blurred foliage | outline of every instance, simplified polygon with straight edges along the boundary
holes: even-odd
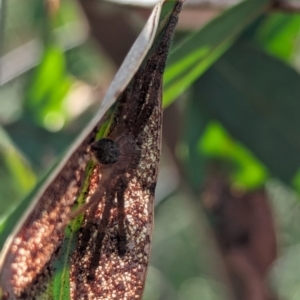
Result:
[[[217,157],[229,161],[238,168],[236,171],[232,171],[232,182],[240,188],[251,189],[261,186],[267,180],[267,170],[256,158],[249,150],[239,143],[233,140],[220,124],[216,122],[210,122],[201,139],[199,142],[199,151],[204,155],[211,157]]]
[[[32,79],[32,83],[28,88],[28,94],[24,103],[25,109],[29,110],[36,119],[37,125],[43,126],[52,131],[56,131],[62,128],[68,116],[68,111],[66,105],[63,105],[72,83],[66,71],[64,53],[57,47],[51,46],[46,48],[44,55]],[[55,69],[55,73],[51,71]]]
[[[168,61],[168,68],[164,75],[164,105],[168,105],[202,74],[229,48],[247,26],[252,22],[265,10],[268,0],[254,0],[243,2],[235,6],[210,22],[200,30],[195,33],[190,35],[179,45],[174,50]]]
[[[246,190],[257,188],[267,183],[279,231],[278,236],[283,249],[271,277],[274,288],[282,298],[299,300],[300,292],[298,287],[299,269],[299,221],[300,214],[298,196],[289,189],[300,192],[300,139],[299,99],[300,90],[299,61],[299,40],[300,16],[265,10],[270,0],[247,0],[229,9],[195,32],[185,31],[180,33],[180,43],[174,43],[165,76],[164,106],[168,106],[181,95],[181,100],[172,104],[180,111],[181,118],[178,122],[181,132],[174,151],[186,172],[189,185],[195,193],[199,193],[206,175],[206,168],[212,158],[224,161],[229,168],[233,185]],[[57,34],[64,27],[69,25],[74,36],[78,33],[75,23],[82,29],[87,25],[75,1],[58,1],[57,7],[49,7],[41,0],[22,1],[12,0],[7,5],[3,54],[8,54],[34,40],[38,40],[38,46],[27,53],[24,47],[24,59],[33,58],[34,64],[24,72],[16,73],[14,78],[0,87],[0,214],[4,219],[8,213],[63,154],[94,113],[114,70],[109,54],[102,52],[100,47],[86,37],[78,44],[62,45],[61,40],[68,42],[68,36],[59,39]],[[211,233],[200,210],[193,207],[190,194],[174,189],[158,201],[152,258],[144,299],[220,299],[226,289],[218,276],[218,266],[215,262],[214,247],[209,241]],[[162,187],[166,189],[168,178],[160,178]],[[162,165],[162,172],[171,163],[165,161]],[[138,20],[143,18],[132,8]],[[25,208],[21,207],[18,217]],[[97,8],[102,9],[99,1]]]
[[[258,23],[257,30],[254,31],[253,38],[259,45],[269,53],[281,59],[292,63],[296,59],[298,48],[299,48],[297,40],[298,35],[299,35],[300,17],[299,15],[289,15],[281,13],[274,13],[270,15],[265,15],[259,20],[256,22]],[[284,47],[282,46],[284,43]]]

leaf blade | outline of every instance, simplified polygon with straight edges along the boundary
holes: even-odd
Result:
[[[219,60],[199,81],[199,85],[202,95],[201,99],[212,111],[233,136],[243,143],[267,166],[271,173],[285,182],[291,184],[299,169],[300,162],[299,155],[300,145],[297,137],[299,136],[298,97],[300,92],[298,83],[300,79],[299,74],[281,62],[264,53],[248,42],[244,41],[238,43]]]
[[[168,106],[177,97],[185,90],[216,61],[233,43],[247,26],[252,22],[262,13],[266,10],[270,1],[266,0],[262,1],[256,0],[254,1],[244,1],[230,9],[209,23],[203,28],[190,37],[180,45],[174,49],[170,56],[164,78],[164,106]]]

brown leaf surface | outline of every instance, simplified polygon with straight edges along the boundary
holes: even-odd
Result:
[[[120,213],[119,200],[116,195],[112,205],[105,197],[93,211],[91,207],[92,219],[90,214],[87,215],[78,243],[77,249],[72,257],[71,277],[72,299],[139,299],[142,295],[148,263],[149,261],[153,221],[153,208],[154,194],[157,178],[161,146],[162,100],[162,76],[170,42],[182,5],[180,1],[175,7],[162,35],[160,42],[149,59],[136,75],[131,86],[123,95],[124,99],[120,102],[107,138],[117,139],[122,136],[129,141],[132,137],[132,142],[140,148],[140,157],[136,168],[126,165],[126,175],[128,182],[123,194],[125,205],[123,214],[125,214],[125,227],[127,244],[125,255],[120,255],[118,249],[118,241],[120,232]],[[108,185],[114,180],[118,180],[118,166],[112,165],[113,176],[110,172],[108,176],[100,167],[101,181]],[[97,223],[101,215],[104,220],[105,211],[108,205],[112,206],[104,237],[101,236],[102,225]],[[87,242],[85,233],[93,231],[89,240]],[[95,186],[90,187],[92,198],[95,191]],[[125,159],[131,160],[130,152]],[[103,239],[103,243],[99,241],[99,236]]]
[[[121,152],[120,160],[110,168],[98,164],[91,173],[87,195],[90,202],[78,239],[77,247],[71,257],[70,284],[70,299],[139,299],[142,295],[149,257],[153,218],[153,203],[161,144],[161,118],[162,76],[170,42],[183,1],[178,1],[164,26],[157,45],[153,47],[151,56],[137,73],[128,89],[120,97],[120,103],[111,124],[108,136],[119,144]],[[49,178],[51,183],[45,190],[41,190],[33,210],[28,210],[15,236],[8,241],[1,257],[0,285],[3,299],[33,299],[49,288],[49,283],[55,271],[52,263],[62,252],[60,245],[64,239],[64,231],[69,219],[71,208],[81,191],[88,163],[94,160],[91,155],[90,146],[95,140],[99,124],[83,141],[69,157],[62,171]],[[128,148],[132,142],[139,151],[138,161],[132,165],[125,161],[129,159],[132,148]],[[125,243],[119,240],[121,230],[126,232]],[[53,295],[49,295],[44,299],[52,299]],[[102,224],[107,217],[107,225]],[[128,153],[128,157],[121,156]],[[99,242],[99,233],[102,237]],[[102,210],[108,210],[108,214]]]

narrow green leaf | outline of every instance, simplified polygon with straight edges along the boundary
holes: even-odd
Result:
[[[19,152],[16,148],[11,141],[8,136],[2,128],[0,128],[0,153],[5,163],[7,168],[18,185],[18,186],[22,193],[28,192],[34,185],[36,181],[35,175],[31,169],[28,162]]]
[[[81,215],[72,221],[71,221],[65,230],[65,239],[64,239],[61,252],[62,252],[57,261],[54,262],[54,266],[56,270],[54,275],[53,282],[50,286],[53,289],[50,294],[53,295],[53,300],[66,300],[70,299],[70,257],[76,246],[78,232],[81,227],[83,219],[83,215]],[[75,209],[84,203],[86,195],[88,191],[89,187],[89,182],[95,165],[92,161],[87,164],[86,168],[83,185],[77,198]]]
[[[171,53],[168,63],[168,67],[164,75],[164,105],[167,106],[178,96],[184,91],[202,74],[228,49],[246,27],[265,11],[270,1],[268,0],[246,0],[226,11],[221,15],[210,22],[206,26],[189,37]]]
[[[38,124],[52,131],[55,131],[61,128],[68,119],[68,112],[65,108],[65,99],[67,94],[70,89],[72,82],[71,78],[67,73],[65,65],[65,59],[63,51],[58,47],[54,45],[49,45],[45,50],[45,52],[41,62],[37,68],[34,75],[28,91],[25,106],[30,112]]]
[[[297,48],[299,34],[300,32],[300,16],[296,14],[295,15],[278,13],[273,13],[266,16],[256,31],[254,35],[254,39],[266,50],[277,57],[287,61],[290,61],[293,57]]]

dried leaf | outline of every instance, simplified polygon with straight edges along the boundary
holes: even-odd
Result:
[[[109,89],[99,112],[66,157],[39,191],[30,207],[5,245],[0,261],[0,285],[3,299],[32,299],[42,295],[44,299],[135,299],[141,298],[149,258],[153,216],[153,201],[158,169],[161,143],[161,98],[162,76],[170,42],[183,1],[162,1],[156,7],[146,26],[128,56]],[[101,140],[95,142],[103,133],[101,127],[103,115],[113,103],[119,97],[118,108],[109,126],[104,148],[115,147],[117,155],[111,160],[112,151],[105,152],[110,157],[103,157]],[[84,218],[80,216],[71,221],[66,228],[73,205],[81,205],[87,198],[88,202],[81,210],[88,208]],[[159,43],[152,48],[150,58],[139,68],[153,40],[159,24],[162,33],[157,37]],[[172,13],[158,23],[162,4],[173,7]],[[128,88],[124,91],[135,72],[136,73]],[[71,266],[67,261],[71,256]],[[98,164],[94,157],[98,158]]]

